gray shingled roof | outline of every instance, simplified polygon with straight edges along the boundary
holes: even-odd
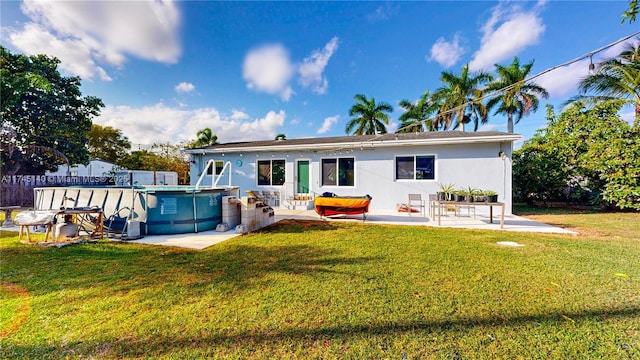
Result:
[[[296,146],[305,145],[310,146],[324,144],[322,145],[353,143],[381,142],[421,140],[461,139],[465,139],[469,140],[474,138],[491,137],[506,137],[505,141],[513,140],[513,137],[520,135],[493,131],[466,132],[458,131],[442,131],[438,132],[402,133],[394,133],[379,135],[346,136],[330,137],[305,138],[281,140],[268,140],[258,141],[236,142],[218,144],[203,148],[195,149],[188,149],[187,152],[206,149],[215,150],[244,148],[269,147],[276,146],[280,147],[285,146]]]

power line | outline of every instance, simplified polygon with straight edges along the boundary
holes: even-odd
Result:
[[[618,44],[640,35],[640,31],[639,31],[608,44],[578,57],[574,59],[552,67],[536,74],[519,82],[510,85],[487,94],[476,100],[481,102],[488,98],[511,89],[521,84],[527,83],[539,77],[552,71],[572,64],[585,59],[590,58],[594,55]],[[466,102],[466,103],[448,110],[442,113],[438,114],[438,116],[449,114],[465,108],[472,102]],[[435,120],[436,116],[431,118],[423,119],[423,121],[431,120]],[[399,128],[395,131],[409,127],[409,125],[407,126]]]

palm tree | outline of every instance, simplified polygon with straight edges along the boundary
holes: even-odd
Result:
[[[211,129],[209,128],[203,128],[197,132],[197,140],[196,140],[199,147],[209,146],[212,145],[217,144],[217,135],[213,134]]]
[[[549,95],[546,89],[534,83],[526,81],[533,65],[534,61],[521,66],[518,58],[515,56],[512,62],[509,66],[503,66],[495,63],[498,79],[489,83],[486,88],[486,92],[495,92],[496,96],[490,99],[487,103],[487,108],[490,110],[497,106],[497,108],[494,114],[506,114],[508,119],[507,128],[507,133],[513,133],[514,117],[515,114],[515,123],[519,122],[523,116],[526,116],[533,112],[537,111],[539,103],[538,96],[542,97],[546,99]]]
[[[640,128],[640,42],[633,45],[631,44],[627,47],[615,58],[609,59],[598,64],[594,73],[588,76],[581,81],[579,88],[584,97],[593,100],[623,99],[628,103],[635,107],[635,115],[634,128]],[[591,97],[583,95],[590,91],[598,95]]]
[[[349,134],[353,131],[353,135],[376,134],[383,134],[387,133],[386,125],[389,125],[389,119],[386,113],[389,113],[393,111],[393,107],[389,104],[385,102],[376,103],[375,98],[367,99],[365,95],[358,94],[353,98],[357,101],[350,110],[349,115],[352,116],[358,115],[358,117],[351,119],[346,126],[346,133]]]
[[[407,133],[429,131],[437,131],[435,120],[430,116],[438,111],[439,105],[431,99],[429,91],[427,91],[414,103],[410,102],[407,100],[403,100],[398,104],[406,111],[398,118],[401,122],[401,127],[395,132],[402,133]]]
[[[435,92],[433,97],[436,102],[440,103],[440,108],[436,117],[437,127],[441,127],[445,130],[449,128],[455,119],[456,123],[455,128],[459,126],[461,131],[464,131],[464,124],[474,121],[474,131],[477,131],[479,121],[483,124],[488,121],[488,112],[486,106],[481,102],[484,95],[484,91],[481,87],[481,85],[492,80],[492,76],[485,72],[470,73],[468,64],[462,68],[460,76],[457,76],[451,72],[443,71],[440,80],[445,84]]]

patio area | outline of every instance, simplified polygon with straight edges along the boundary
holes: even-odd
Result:
[[[493,223],[490,223],[488,214],[478,213],[475,218],[471,216],[454,216],[450,214],[441,217],[441,226],[437,226],[437,220],[415,214],[401,213],[393,211],[371,211],[364,222],[361,215],[357,215],[338,217],[322,218],[312,210],[291,210],[275,208],[275,222],[288,219],[346,222],[359,222],[366,224],[379,224],[421,226],[491,230],[569,234],[576,235],[577,233],[561,228],[533,221],[514,215],[505,215],[504,228],[500,230],[500,223],[499,216],[494,215]],[[213,230],[194,234],[155,235],[147,236],[138,240],[128,241],[135,243],[155,245],[172,246],[201,250],[241,235],[232,230],[225,232],[218,232]]]
[[[569,234],[576,235],[577,233],[566,229],[534,221],[515,215],[504,215],[504,228],[500,229],[500,214],[493,214],[493,223],[490,222],[489,214],[479,212],[474,216],[469,216],[463,211],[461,215],[456,216],[451,213],[441,216],[441,223],[440,227],[436,217],[422,216],[418,213],[411,214],[388,210],[390,211],[372,211],[366,216],[365,224],[380,224],[426,226],[437,227],[474,229],[505,231],[536,232],[547,233]],[[341,217],[322,218],[312,210],[298,210],[276,209],[275,213],[277,221],[284,219],[322,220],[333,221],[358,221],[362,222],[362,215],[345,216]]]
[[[371,211],[363,222],[362,215],[356,215],[329,217],[322,218],[314,210],[291,210],[275,208],[275,222],[288,219],[345,222],[359,222],[365,224],[380,224],[473,229],[504,231],[549,233],[577,235],[577,233],[566,229],[538,222],[514,215],[505,215],[504,222],[504,228],[501,229],[499,215],[494,214],[493,223],[490,222],[488,214],[480,213],[468,217],[464,212],[460,216],[455,216],[451,213],[441,216],[441,225],[436,224],[438,219],[422,216],[418,213],[411,214],[394,211]],[[167,246],[172,246],[197,250],[202,250],[221,242],[240,236],[233,229],[225,232],[218,232],[214,230],[196,233],[159,235],[148,235],[141,239],[126,241],[132,243]],[[19,231],[19,226],[5,227],[1,230],[14,231]]]

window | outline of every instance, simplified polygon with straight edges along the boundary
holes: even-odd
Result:
[[[257,184],[266,186],[273,185],[283,185],[285,181],[285,160],[259,160],[257,165],[258,169],[257,176],[258,174]]]
[[[407,179],[411,180],[435,180],[435,156],[398,156],[396,159],[396,180],[403,180]]]
[[[216,160],[215,163],[215,168],[216,172],[215,173],[216,175],[220,175],[222,172],[224,165],[224,161],[220,160]],[[213,170],[212,167],[208,167],[207,172],[208,175],[212,175],[213,174]]]
[[[322,159],[322,186],[355,186],[355,172],[354,170],[355,158],[333,158],[331,159]]]

